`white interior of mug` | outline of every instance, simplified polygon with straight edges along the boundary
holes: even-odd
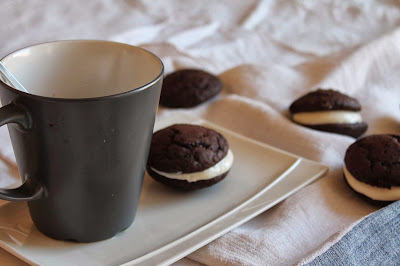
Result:
[[[48,97],[63,98],[92,98],[113,95],[137,89],[154,82],[161,74],[163,67],[161,61],[153,54],[145,50],[125,44],[103,41],[62,41],[46,43],[33,46],[17,51],[5,57],[2,61],[7,68],[26,89],[31,94]]]

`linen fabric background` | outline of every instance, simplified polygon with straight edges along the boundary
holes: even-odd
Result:
[[[201,1],[167,0],[145,1],[79,0],[45,1],[2,0],[0,11],[0,55],[4,56],[16,49],[41,42],[64,39],[102,39],[139,45],[153,52],[161,58],[165,65],[166,74],[181,68],[199,68],[219,76],[223,83],[223,91],[218,97],[198,107],[186,111],[251,138],[328,165],[330,170],[327,175],[265,212],[177,262],[176,265],[278,265],[305,262],[312,255],[333,245],[361,219],[377,209],[357,197],[344,182],[342,172],[344,153],[354,139],[350,137],[316,131],[291,123],[287,109],[291,102],[306,93],[319,87],[332,88],[357,98],[363,106],[362,117],[370,125],[367,134],[389,133],[400,134],[400,74],[400,1],[343,1],[339,0],[305,1],[297,0]],[[16,183],[17,170],[6,126],[0,129],[0,187]],[[15,265],[24,263],[1,249],[0,261]],[[177,110],[159,108],[157,120],[172,114]]]

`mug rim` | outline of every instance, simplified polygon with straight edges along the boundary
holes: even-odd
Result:
[[[83,98],[69,98],[51,97],[38,95],[27,92],[22,91],[15,88],[7,84],[0,79],[0,83],[7,89],[30,97],[36,98],[40,100],[55,101],[67,102],[94,101],[104,100],[123,97],[129,94],[137,93],[141,91],[145,90],[150,87],[156,83],[162,78],[164,71],[164,65],[162,61],[158,56],[151,52],[143,48],[136,46],[130,44],[112,41],[105,40],[89,39],[67,39],[63,40],[60,40],[43,42],[30,45],[24,47],[13,51],[7,54],[0,59],[0,61],[15,53],[19,52],[25,49],[31,48],[37,46],[48,44],[64,42],[64,43],[71,42],[81,42],[104,43],[122,45],[141,50],[143,52],[156,58],[159,62],[161,67],[160,72],[153,80],[148,83],[136,88],[123,92],[104,96],[100,96]]]

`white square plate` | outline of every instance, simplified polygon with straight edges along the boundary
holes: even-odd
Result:
[[[149,265],[168,264],[174,262],[275,205],[303,187],[320,177],[328,170],[326,166],[307,160],[245,137],[200,119],[181,113],[155,123],[155,131],[175,123],[184,123],[199,124],[216,130],[225,136],[235,157],[234,165],[226,178],[221,182],[209,188],[191,192],[178,192],[154,181],[146,174],[142,193],[136,217],[132,226],[111,239],[95,243],[83,244],[53,240],[42,235],[32,223],[25,203],[7,203],[0,206],[0,246],[29,263],[44,265]]]

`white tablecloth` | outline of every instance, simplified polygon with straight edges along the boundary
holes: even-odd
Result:
[[[345,150],[355,140],[349,137],[315,131],[293,124],[289,119],[287,110],[290,103],[298,97],[318,87],[331,87],[358,98],[363,107],[362,116],[370,125],[367,134],[382,133],[400,133],[400,74],[400,5],[398,1],[350,1],[332,0],[316,1],[274,0],[186,1],[182,0],[150,1],[75,0],[43,1],[2,0],[0,11],[0,56],[30,44],[61,39],[103,39],[139,45],[152,51],[162,59],[167,73],[182,68],[199,68],[218,75],[223,81],[223,92],[216,99],[188,111],[244,135],[327,165],[331,168],[327,175],[269,210],[191,254],[176,264],[190,265],[200,263],[208,265],[264,265],[292,264],[306,261],[331,245],[355,222],[376,210],[353,194],[343,180],[341,170]],[[0,186],[5,186],[15,182],[16,167],[6,128],[0,129]],[[0,260],[2,265],[24,263],[1,249]],[[159,109],[158,118],[169,115],[175,110]]]

